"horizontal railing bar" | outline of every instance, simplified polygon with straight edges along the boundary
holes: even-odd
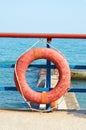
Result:
[[[69,92],[74,92],[77,93],[75,92],[82,93],[86,93],[86,89],[82,88],[71,88],[71,89],[67,91]]]
[[[70,65],[68,66],[72,69],[86,69],[86,65]],[[42,68],[46,68],[48,66],[44,65],[36,64],[32,64],[28,67],[35,67]],[[50,65],[50,69],[51,68],[53,69],[57,67],[54,65]]]
[[[76,92],[81,93],[86,93],[86,89],[84,88],[72,88],[67,91],[69,92],[73,92],[78,93]],[[5,86],[1,87],[0,86],[0,91],[17,91],[17,88],[13,86],[9,87],[3,87]],[[49,91],[48,88],[31,88],[34,90],[40,92],[45,91]]]
[[[35,33],[0,33],[0,37],[9,38],[64,38],[77,39],[86,39],[86,34],[51,34],[37,33],[39,34]]]
[[[0,87],[0,91],[17,91],[17,88],[13,86],[11,87]],[[32,88],[33,90],[41,92],[44,91],[49,91],[48,88]]]
[[[4,87],[0,87],[0,91],[17,91],[17,88],[13,86],[11,87],[6,87],[2,86]]]
[[[4,63],[0,63],[0,68],[14,68],[15,64],[10,64]],[[70,65],[70,68],[73,69],[86,69],[86,65]],[[31,64],[29,67],[44,68],[48,67],[46,66],[48,65],[36,64]],[[50,65],[51,70],[52,69],[56,68],[56,66],[54,65]]]
[[[28,67],[32,67],[43,68],[47,68],[47,67],[47,65],[34,64],[33,64]],[[49,67],[53,69],[57,67],[55,65],[51,65],[49,66],[48,67]]]
[[[70,65],[70,68],[73,69],[86,69],[86,65]]]

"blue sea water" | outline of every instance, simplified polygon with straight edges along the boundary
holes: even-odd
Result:
[[[51,46],[52,46],[63,53],[70,65],[86,65],[86,41],[85,39],[81,40],[83,39],[53,39],[51,43],[50,42]],[[20,38],[22,39],[18,38],[0,38],[0,64],[2,63],[4,64],[15,63],[19,56],[26,51],[26,50],[31,48],[34,43],[35,43],[40,39],[36,39]],[[23,108],[25,107],[26,109],[27,106],[24,101],[19,92],[11,91],[0,91],[0,108],[16,108],[20,107]],[[13,73],[14,72],[13,68],[0,68],[0,87],[9,86],[15,86],[14,82]],[[27,80],[27,81],[31,87],[35,87],[37,83],[38,77],[39,69],[36,68],[35,70],[33,67],[33,70],[30,70],[29,73],[26,74]],[[86,93],[77,93],[76,96],[78,100],[79,104],[81,108],[86,108]],[[72,81],[72,85],[73,87],[77,87],[86,88],[86,81]],[[33,47],[46,47],[46,43],[42,41],[41,41],[36,45]],[[44,63],[46,62],[43,60],[41,60],[42,65]],[[35,63],[39,62],[41,61],[37,61]],[[45,39],[44,40],[45,42]]]

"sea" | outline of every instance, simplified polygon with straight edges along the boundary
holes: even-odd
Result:
[[[46,39],[28,38],[0,38],[0,64],[6,65],[11,64],[15,64],[19,56],[21,56],[25,51],[33,48],[42,47],[46,47],[47,45]],[[59,50],[65,57],[70,65],[86,65],[86,40],[84,39],[52,39],[52,41],[53,42],[49,43],[51,48]],[[0,108],[28,108],[28,106],[27,105],[18,91],[0,91]],[[6,67],[0,67],[0,87],[10,87],[15,86],[14,79],[14,68],[8,67],[4,66]],[[29,68],[27,73],[26,75],[26,79],[28,83],[31,87],[36,87],[39,76],[39,72],[40,70],[41,69],[37,68],[32,67],[34,68]],[[86,109],[86,93],[75,93],[77,99],[81,109]],[[84,80],[72,80],[71,82],[71,86],[75,88],[85,88],[86,90],[86,81]],[[37,64],[46,64],[46,62],[43,58],[43,60],[38,60],[33,63]]]

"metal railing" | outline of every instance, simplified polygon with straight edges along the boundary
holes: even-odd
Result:
[[[50,45],[49,45],[53,38],[57,38],[72,39],[86,39],[86,34],[31,34],[15,33],[0,33],[0,37],[3,38],[46,38],[48,43],[50,43],[45,47],[50,48]],[[40,91],[38,92],[43,91],[49,91],[51,88],[51,82],[50,84],[51,78],[51,69],[56,67],[54,66],[56,65],[51,65],[51,62],[47,60],[46,65],[37,64],[33,64],[29,66],[31,67],[46,68],[47,73],[46,74],[46,88],[34,88],[35,91]],[[11,86],[9,87],[3,86],[5,87],[0,87],[0,91],[17,91],[17,90],[15,86]],[[71,88],[71,89],[67,91],[69,92],[75,92],[75,93],[77,92],[82,93],[86,93],[86,89],[82,88]],[[8,64],[0,63],[0,68],[14,68],[15,64],[16,63],[10,64]],[[86,69],[86,66],[76,65],[77,66],[70,65],[70,68],[75,69]]]

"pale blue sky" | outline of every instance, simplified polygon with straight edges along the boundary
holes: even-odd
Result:
[[[33,33],[86,33],[86,0],[0,0],[0,32],[8,32]]]

